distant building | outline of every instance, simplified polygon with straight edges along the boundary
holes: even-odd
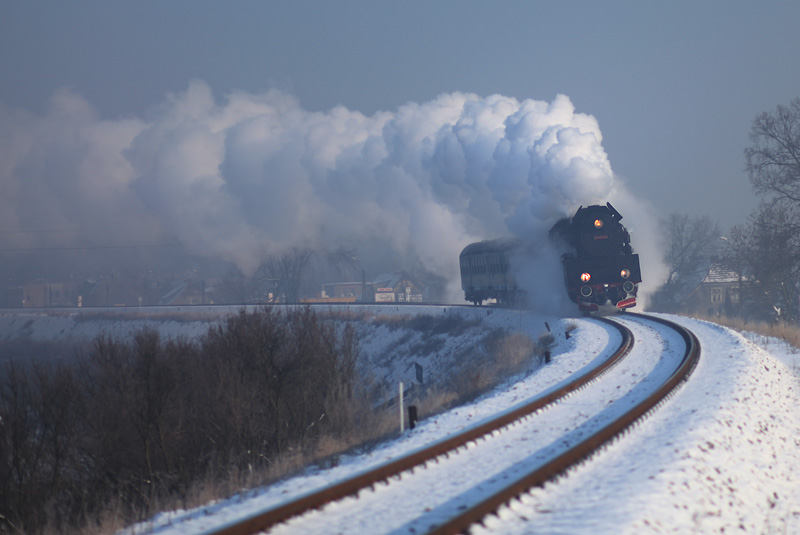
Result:
[[[323,302],[336,303],[363,302],[367,284],[363,282],[338,282],[323,284],[321,293],[315,298],[303,299],[302,302]]]
[[[734,315],[740,308],[742,284],[747,282],[739,273],[716,262],[711,266],[699,285],[682,300],[683,307],[687,312],[704,313],[711,315]]]
[[[73,282],[36,282],[6,289],[4,306],[11,308],[30,308],[63,307],[77,306],[79,293],[77,284]]]
[[[302,300],[306,302],[324,302],[335,303],[358,302],[423,302],[423,285],[403,271],[383,273],[371,281],[353,282],[341,282],[324,284],[321,293],[315,298]]]
[[[423,302],[423,287],[420,283],[403,271],[385,273],[380,275],[371,282],[375,292],[374,301],[379,302]]]
[[[214,304],[215,300],[214,292],[215,288],[204,280],[179,280],[164,288],[168,289],[160,298],[158,302],[158,306],[166,306],[170,305],[175,306]]]
[[[168,283],[163,283],[153,278],[139,279],[122,278],[113,274],[101,275],[84,279],[80,282],[71,281],[61,282],[39,280],[21,285],[9,287],[0,292],[0,306],[7,308],[99,307],[123,306],[192,305],[213,304],[219,301],[219,290],[218,281],[214,279],[171,278]]]

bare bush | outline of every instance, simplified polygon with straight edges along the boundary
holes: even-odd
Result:
[[[59,360],[22,366],[12,360],[0,374],[0,532],[100,533],[146,518],[160,508],[191,507],[253,485],[263,484],[315,462],[332,466],[347,449],[363,449],[396,432],[395,412],[375,411],[368,381],[357,372],[359,345],[353,320],[333,321],[307,308],[243,310],[218,322],[196,341],[163,338],[156,331],[145,329],[119,339],[106,335],[96,338],[75,365]],[[471,398],[515,373],[537,366],[543,348],[526,336],[498,329],[489,333],[474,354],[457,358],[449,383],[427,390],[419,400],[422,416]],[[478,322],[456,314],[421,318],[386,316],[386,323],[421,332],[432,340],[463,332]],[[490,364],[476,365],[480,355],[489,355]]]
[[[359,347],[352,325],[339,329],[307,308],[284,311],[267,308],[250,312],[244,310],[213,327],[198,341],[163,339],[155,330],[142,330],[123,340],[101,335],[76,366],[37,363],[23,367],[13,362],[7,365],[0,384],[0,532],[65,532],[96,525],[111,510],[128,521],[141,520],[161,503],[203,495],[197,488],[224,487],[223,481],[242,483],[253,479],[253,475],[269,473],[273,464],[285,466],[294,451],[304,460],[346,447],[353,427],[363,425],[370,414],[360,397],[355,370]]]

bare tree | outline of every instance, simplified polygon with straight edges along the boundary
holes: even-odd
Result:
[[[800,229],[800,112],[800,98],[796,98],[787,106],[778,105],[774,113],[764,112],[755,118],[749,134],[752,145],[744,150],[747,171],[755,192],[764,198],[764,203],[750,217],[747,224],[733,230],[728,255],[750,278],[745,297],[751,313],[766,319],[776,313],[784,319],[796,317],[797,301],[800,290],[800,240],[797,236]]]
[[[800,239],[795,229],[793,212],[788,206],[778,206],[763,203],[755,213],[751,215],[747,224],[733,229],[726,254],[736,269],[747,276],[750,281],[743,288],[742,296],[747,314],[764,320],[776,317],[786,320],[797,318],[797,305],[800,294]]]
[[[244,276],[238,268],[231,268],[225,276],[219,283],[217,293],[222,303],[235,304],[242,304],[250,302],[258,292],[254,281],[249,278]]]
[[[791,205],[800,203],[800,98],[796,98],[787,106],[778,105],[775,114],[764,112],[755,118],[749,136],[753,145],[745,150],[746,170],[757,194],[772,197],[776,202],[789,201]]]
[[[699,282],[713,259],[718,254],[721,244],[719,225],[707,216],[692,217],[684,214],[673,213],[661,221],[662,237],[664,243],[663,258],[669,269],[668,275],[650,305],[655,309],[665,311],[675,311],[681,298],[688,294]]]
[[[673,214],[669,215],[662,225],[666,233],[667,246],[665,250],[665,260],[670,268],[667,284],[673,280],[676,274],[684,274],[696,271],[698,267],[705,268],[703,264],[719,250],[721,233],[718,224],[708,216],[691,217],[686,214]]]
[[[326,251],[324,254],[326,262],[334,269],[339,276],[345,279],[352,279],[359,274],[359,261],[355,249],[350,248],[341,246],[332,251]]]
[[[309,261],[314,253],[313,249],[295,247],[282,253],[270,256],[259,269],[259,273],[277,281],[278,292],[284,296],[286,302],[295,303],[299,301],[301,284]]]

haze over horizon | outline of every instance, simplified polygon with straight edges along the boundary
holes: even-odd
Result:
[[[752,118],[798,96],[800,71],[791,68],[800,38],[795,28],[800,6],[740,2],[674,3],[662,6],[618,3],[539,4],[526,2],[405,4],[296,2],[177,2],[6,3],[0,9],[0,136],[3,240],[7,246],[55,228],[126,240],[149,235],[154,243],[176,236],[194,253],[217,252],[248,272],[276,241],[343,238],[357,229],[356,212],[372,205],[378,213],[365,219],[371,232],[383,231],[401,255],[412,241],[419,259],[433,272],[448,272],[437,255],[451,256],[466,241],[502,231],[523,232],[537,219],[549,221],[579,204],[623,197],[627,206],[619,206],[629,226],[643,213],[652,221],[671,212],[711,216],[725,228],[743,223],[757,203],[742,167]],[[544,124],[543,130],[497,132],[498,126],[515,117]],[[581,169],[557,163],[578,154]],[[557,149],[537,161],[536,147]],[[549,141],[545,129],[556,126],[562,132]],[[365,187],[381,183],[382,192]]]

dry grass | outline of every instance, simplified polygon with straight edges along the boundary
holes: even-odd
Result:
[[[691,315],[690,317],[718,324],[740,332],[751,332],[765,336],[780,339],[793,347],[800,348],[800,326],[781,323],[775,323],[746,321],[740,318],[732,318],[724,316],[702,315]]]
[[[509,333],[503,330],[494,330],[484,341],[484,352],[489,358],[481,358],[479,362],[473,360],[452,371],[447,386],[452,396],[453,401],[442,409],[458,404],[462,404],[475,399],[497,385],[510,378],[525,371],[531,371],[541,366],[546,346],[538,344],[526,335],[519,333]],[[441,393],[447,394],[447,389]]]
[[[123,519],[124,515],[120,502],[115,502],[107,505],[96,517],[95,520],[85,526],[81,531],[81,535],[105,535],[118,532],[126,527]],[[57,533],[57,530],[49,530],[45,528],[45,533]]]
[[[193,310],[187,307],[180,309],[165,308],[154,312],[152,308],[148,310],[139,310],[128,308],[124,310],[95,310],[90,308],[84,309],[77,313],[73,310],[60,314],[60,315],[73,317],[75,322],[103,320],[112,321],[124,321],[129,322],[138,321],[173,321],[181,323],[209,321],[216,321],[236,313],[236,308],[226,313],[219,310],[199,306]],[[57,312],[52,313],[48,312],[48,315],[59,315]]]
[[[498,372],[503,374],[514,373],[520,369],[523,365],[531,361],[532,357],[541,352],[540,348],[549,347],[555,339],[550,333],[540,336],[538,345],[529,337],[521,333],[511,333],[500,340],[494,353],[495,361],[498,367]]]
[[[455,392],[447,390],[443,390],[436,388],[432,388],[427,393],[420,401],[418,405],[418,413],[420,420],[440,413],[446,407],[452,406],[456,401],[458,397]]]
[[[313,445],[306,449],[296,448],[272,458],[268,466],[246,472],[231,469],[224,476],[212,475],[192,484],[182,497],[165,500],[153,504],[150,511],[190,510],[244,493],[248,490],[265,486],[297,474],[309,466],[315,465],[325,468],[336,466],[343,454],[356,452],[361,449],[370,448],[397,433],[397,417],[394,410],[375,416],[370,423],[345,437],[323,436]],[[74,532],[78,535],[96,535],[114,533],[126,527],[123,502],[111,501],[91,521]],[[151,522],[142,522],[135,527],[131,533],[149,533],[153,527]],[[57,533],[44,527],[43,533]],[[432,409],[440,404],[434,401]]]

